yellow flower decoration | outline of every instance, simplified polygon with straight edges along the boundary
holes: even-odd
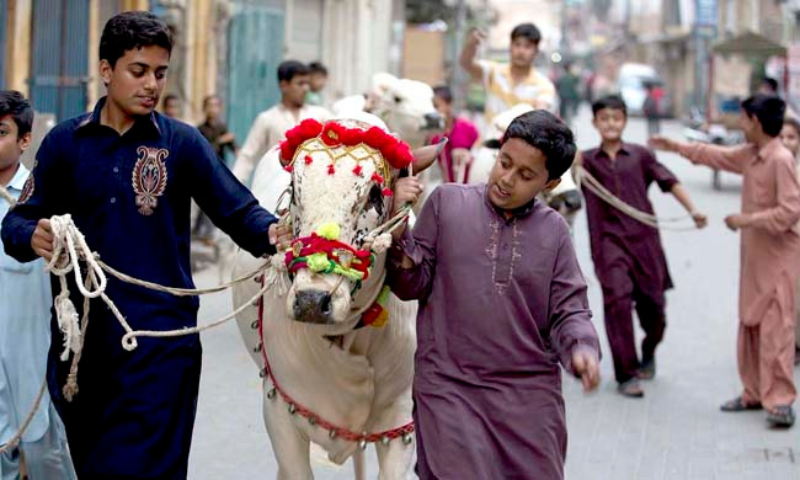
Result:
[[[325,238],[329,240],[338,240],[340,236],[340,228],[338,224],[331,222],[325,223],[319,226],[316,233],[321,237]]]
[[[327,257],[326,253],[314,253],[316,254],[309,255],[306,260],[309,269],[314,272],[323,272],[329,269],[332,269],[331,263]]]

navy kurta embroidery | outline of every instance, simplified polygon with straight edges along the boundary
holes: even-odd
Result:
[[[39,219],[69,213],[93,250],[110,266],[137,278],[175,287],[193,288],[190,264],[190,199],[194,199],[204,212],[240,246],[256,256],[275,252],[268,239],[268,227],[276,221],[218,159],[214,150],[195,128],[155,113],[138,120],[123,136],[99,122],[103,98],[91,113],[59,124],[48,134],[38,152],[29,195],[6,216],[2,224],[2,238],[6,253],[22,262],[37,258],[29,243]],[[53,340],[48,363],[49,390],[64,420],[76,469],[80,478],[112,478],[125,477],[171,479],[185,478],[196,407],[201,361],[201,347],[198,335],[167,339],[139,339],[139,347],[131,353],[121,347],[122,327],[102,302],[93,302],[78,377],[80,391],[71,404],[64,401],[62,391],[70,363],[57,360],[63,344],[54,316],[52,322]],[[168,330],[197,325],[197,298],[179,298],[109,279],[107,292],[134,329]],[[75,307],[82,309],[83,299],[73,293]],[[78,293],[73,283],[70,291]]]

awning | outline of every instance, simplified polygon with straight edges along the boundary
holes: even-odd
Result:
[[[765,57],[774,56],[784,56],[787,51],[786,47],[752,31],[748,31],[726,40],[715,43],[712,48],[713,52],[719,54],[737,54],[747,56],[761,56]]]

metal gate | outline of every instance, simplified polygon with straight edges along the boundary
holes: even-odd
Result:
[[[236,8],[236,12],[229,25],[228,80],[228,126],[242,144],[256,116],[279,101],[280,95],[277,79],[277,68],[282,59],[284,40],[284,11],[277,9],[251,4],[239,4]]]
[[[57,120],[61,121],[79,115],[87,110],[89,7],[90,0],[35,0],[33,6],[30,96],[36,111],[55,114]]]
[[[8,61],[6,44],[7,30],[7,0],[0,0],[0,90],[4,90],[6,87],[6,70],[5,66]]]

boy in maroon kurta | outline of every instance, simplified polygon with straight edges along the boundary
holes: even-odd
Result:
[[[739,309],[738,357],[739,371],[744,388],[742,394],[720,406],[723,411],[735,412],[765,408],[768,412],[767,421],[774,426],[791,427],[796,418],[792,406],[796,396],[793,374],[794,342],[794,289],[800,252],[800,239],[797,223],[800,218],[800,189],[793,156],[780,142],[779,137],[784,120],[785,102],[776,96],[757,95],[742,102],[741,126],[748,144],[731,148],[699,144],[687,144],[657,136],[650,139],[651,146],[679,153],[695,163],[743,175],[742,213],[725,217],[726,225],[733,231],[741,230],[741,263]]]
[[[597,387],[599,342],[590,317],[585,284],[571,242],[569,228],[559,214],[534,198],[542,190],[555,187],[573,160],[576,151],[572,134],[564,123],[542,110],[521,115],[509,127],[487,185],[443,185],[434,191],[424,206],[414,230],[399,233],[389,256],[387,281],[399,298],[421,300],[417,326],[418,344],[415,362],[414,397],[418,455],[417,473],[421,479],[562,479],[567,438],[559,361],[569,373],[581,378],[586,391]],[[395,208],[417,197],[421,189],[414,179],[397,186]]]
[[[663,337],[665,326],[665,291],[673,286],[669,273],[658,230],[630,217],[584,188],[590,234],[592,259],[603,291],[605,324],[620,394],[631,397],[642,397],[644,393],[638,378],[651,379],[655,374],[655,350]],[[695,211],[689,196],[672,173],[657,161],[652,151],[640,145],[623,142],[622,136],[627,120],[626,105],[620,97],[611,95],[600,99],[593,104],[594,124],[602,139],[600,147],[584,151],[577,162],[617,197],[639,210],[652,214],[653,208],[647,196],[649,186],[654,182],[665,192],[671,192],[692,216],[698,227],[705,226],[706,217]],[[645,332],[641,348],[642,362],[637,358],[632,313],[634,306],[640,323]]]

